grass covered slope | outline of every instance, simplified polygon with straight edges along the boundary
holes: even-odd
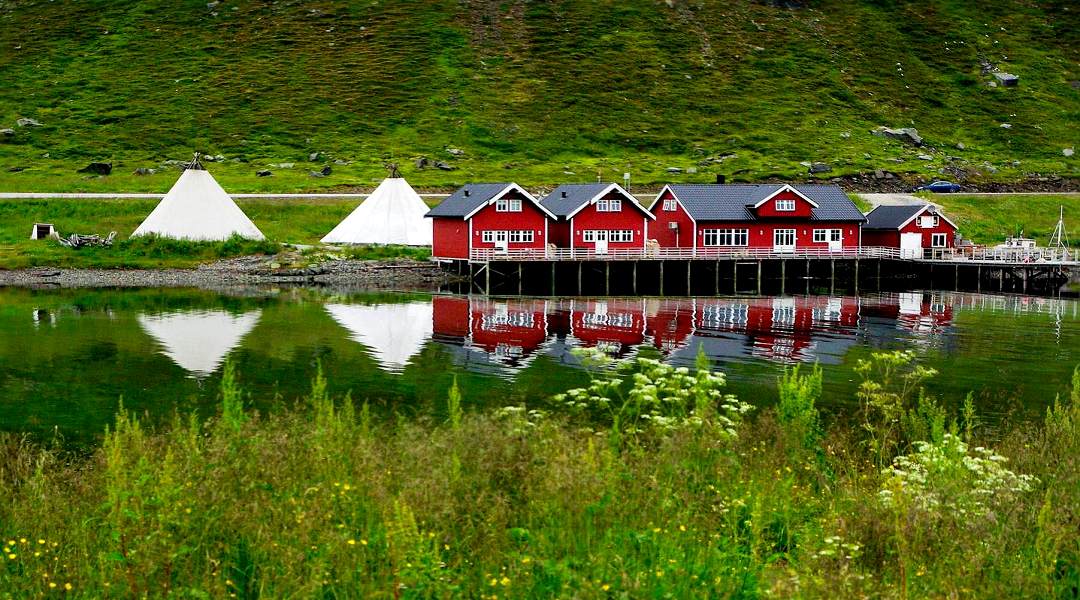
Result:
[[[633,173],[636,182],[707,179],[716,171],[748,179],[806,173],[801,161],[826,161],[836,173],[884,169],[932,174],[948,163],[986,175],[985,161],[997,167],[996,178],[1017,178],[1030,171],[1077,175],[1076,159],[1063,157],[1062,148],[1073,147],[1080,107],[1078,56],[1080,16],[1066,1],[935,2],[809,1],[799,8],[779,8],[767,2],[683,1],[460,1],[220,3],[92,0],[80,3],[0,2],[0,128],[15,128],[0,139],[0,189],[110,189],[165,191],[173,173],[134,179],[132,169],[188,157],[194,149],[252,162],[225,164],[220,177],[228,190],[287,190],[346,184],[369,184],[383,175],[382,162],[426,156],[451,163],[457,171],[405,171],[415,184],[438,187],[478,179],[517,179],[527,184]],[[916,160],[917,151],[867,133],[874,126],[915,126],[935,150],[932,162]],[[1019,88],[989,88],[980,59],[1021,77]],[[118,174],[90,181],[73,172],[90,160],[113,160]],[[327,178],[311,179],[307,172],[334,159],[348,161]],[[296,162],[294,169],[276,169],[272,180],[256,180],[254,170],[277,162]],[[668,166],[699,168],[698,175],[668,175]],[[18,118],[35,118],[42,127],[17,127]],[[946,148],[965,162],[946,163]],[[448,146],[466,151],[458,158],[444,152]],[[325,153],[309,164],[311,152]]]
[[[1041,246],[1047,246],[1058,221],[1060,207],[1064,207],[1064,217],[1067,237],[1074,248],[1080,240],[1080,195],[982,195],[938,194],[927,196],[929,200],[942,206],[946,215],[956,223],[965,237],[979,243],[991,245],[1003,242],[1006,237],[1017,236],[1022,230],[1026,237],[1034,237]]]

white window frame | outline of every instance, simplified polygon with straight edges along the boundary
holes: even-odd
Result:
[[[665,199],[663,202],[663,211],[668,212],[672,212],[677,211],[677,207],[678,205],[676,199]]]
[[[828,230],[824,229],[813,229],[813,243],[826,243],[828,240]]]
[[[921,216],[919,219],[919,228],[932,228],[936,227],[940,224],[940,220],[938,215],[929,215],[925,216]]]
[[[773,236],[774,240],[773,244],[773,248],[780,247],[786,248],[791,247],[796,247],[797,243],[797,233],[796,229],[790,228],[783,229],[773,229]],[[785,237],[790,234],[791,244],[778,244],[777,241],[782,233]]]
[[[831,242],[842,242],[843,238],[842,229],[830,229],[829,240]]]
[[[743,247],[748,246],[749,230],[736,228],[712,228],[703,230],[703,246],[712,247]]]
[[[796,209],[796,201],[793,199],[775,199],[775,210],[778,212],[794,212]]]
[[[482,242],[485,243],[494,243],[494,230],[486,230],[481,232]]]
[[[598,241],[606,241],[616,243],[632,243],[634,236],[633,230],[626,229],[624,230],[583,230],[582,235],[582,241],[586,243],[594,243]]]
[[[534,234],[533,230],[511,230],[509,233],[509,243],[533,243],[534,239]]]
[[[596,202],[596,208],[597,212],[621,212],[621,206],[622,202],[621,199],[601,199]]]
[[[931,233],[931,248],[943,248],[947,247],[948,235],[945,233]],[[940,243],[937,242],[940,240]]]
[[[500,198],[496,200],[496,212],[522,212],[522,203],[521,199],[511,198]]]

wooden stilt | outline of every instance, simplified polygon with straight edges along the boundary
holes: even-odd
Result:
[[[485,295],[490,295],[490,282],[491,268],[490,263],[486,263],[484,271],[485,273],[485,292],[484,290]]]
[[[662,259],[659,263],[659,295],[664,296],[664,261]]]
[[[756,291],[757,295],[761,295],[762,287],[762,260],[759,259],[757,265],[757,276]]]
[[[781,295],[785,295],[786,283],[786,260],[781,258]]]
[[[521,296],[523,291],[523,263],[519,262],[517,266],[518,266],[517,271],[518,295]]]
[[[738,265],[738,261],[734,259],[733,263],[733,277],[732,294],[738,294],[738,274],[737,269]]]
[[[720,268],[720,262],[718,259],[715,264],[714,273],[715,284],[714,289],[714,295],[719,296]]]
[[[834,295],[835,287],[835,259],[830,259],[830,295]]]
[[[857,296],[859,287],[859,261],[857,257],[854,262],[854,291]]]
[[[634,260],[632,267],[632,293],[637,296],[637,281],[638,267],[639,261]]]
[[[691,274],[693,261],[687,261],[687,296],[692,295],[691,290],[692,290],[691,281]]]
[[[611,265],[610,261],[605,261],[605,295],[610,295],[610,265]]]
[[[580,295],[582,294],[582,281],[583,261],[579,261],[577,264],[577,294]]]

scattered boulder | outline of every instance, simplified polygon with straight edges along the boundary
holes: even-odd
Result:
[[[691,174],[696,174],[699,170],[695,167],[689,167],[686,169],[686,173]]]
[[[957,149],[962,151],[966,149],[966,145],[962,142],[957,142],[956,147]]]
[[[812,164],[810,161],[803,161],[799,163],[801,167],[802,166],[808,168],[810,168]]]
[[[208,10],[212,10],[219,6],[221,2],[219,1],[221,0],[213,0],[215,1],[208,2],[206,6]]]
[[[318,152],[314,152],[309,154],[308,158],[309,162],[315,162],[319,160],[319,157],[320,153]]]
[[[920,154],[916,157],[920,160],[929,161],[933,160],[933,156],[926,154]]]
[[[92,162],[85,167],[76,171],[79,173],[87,173],[99,175],[107,175],[111,174],[112,168],[112,164],[103,162]]]
[[[336,165],[342,166],[350,164],[349,161],[348,161],[341,159],[336,159],[332,162]]]
[[[886,179],[885,178],[885,173],[883,170],[879,169],[875,169],[874,174],[874,178],[878,180]]]
[[[8,169],[8,172],[15,173],[23,171],[27,169],[27,167],[23,166],[13,166]]]
[[[325,165],[320,171],[320,172],[323,176],[327,176],[331,175],[332,171],[332,169],[329,165]]]
[[[431,161],[426,157],[422,156],[414,160],[414,164],[417,169],[421,170],[431,165]]]
[[[462,150],[457,148],[446,148],[446,152],[453,156],[458,157],[462,156],[466,153]]]
[[[272,164],[269,166],[284,169],[292,169],[295,165],[295,163],[282,163]]]
[[[16,122],[17,126],[22,127],[43,127],[42,123],[34,119],[30,118],[19,118]]]
[[[1080,80],[1073,80],[1075,81],[1070,81],[1070,86],[1074,89],[1080,89]]]
[[[13,137],[16,133],[14,129],[9,128],[0,129],[0,136],[6,137]]]
[[[1013,74],[1002,72],[995,72],[993,75],[1000,84],[1005,87],[1014,87],[1018,86],[1019,80],[1018,76]]]
[[[267,177],[272,176],[272,172],[269,170],[260,170],[256,172],[256,176],[259,177]]]
[[[832,169],[830,165],[826,163],[820,162],[813,162],[809,168],[809,172],[812,174],[830,172]]]
[[[873,135],[895,139],[914,146],[922,146],[923,142],[923,138],[918,133],[916,128],[902,128],[896,129],[880,126],[871,131]]]
[[[847,131],[840,133],[840,137],[843,139],[848,139],[851,137],[851,133]]]
[[[452,171],[457,169],[453,166],[445,162],[441,161],[437,161],[433,164],[435,168],[446,171]]]
[[[1021,161],[1017,160],[1013,160],[1010,164],[1014,167],[1018,167],[1021,165]]]
[[[669,167],[665,169],[667,173],[676,174],[684,172],[681,168],[677,167]]]
[[[134,169],[133,174],[137,176],[146,176],[155,174],[157,169],[142,167]]]
[[[309,177],[320,178],[327,176],[325,175],[320,171],[310,171],[309,173]]]
[[[1062,154],[1066,157],[1072,157],[1074,154],[1074,148],[1066,148],[1062,150]]]
[[[1011,129],[1012,127],[1013,126],[1009,123],[1003,123],[999,126],[1003,129]]]

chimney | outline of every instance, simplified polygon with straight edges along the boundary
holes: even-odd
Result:
[[[721,185],[725,184],[726,180],[726,176],[722,174],[717,174],[716,177],[716,184]]]
[[[566,192],[565,190],[561,192],[561,196],[562,198],[566,198],[567,196],[567,190]]]
[[[467,188],[465,188],[464,192],[464,196],[467,197],[471,196],[470,195],[470,190]]]

